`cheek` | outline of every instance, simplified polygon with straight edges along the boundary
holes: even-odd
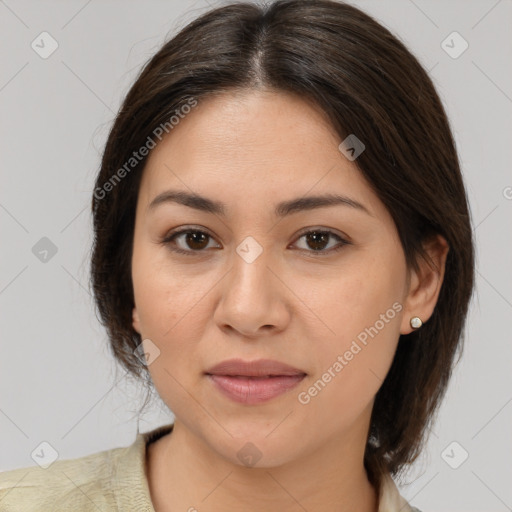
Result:
[[[182,271],[171,263],[165,247],[153,245],[146,240],[135,246],[132,262],[132,275],[136,305],[140,320],[143,335],[149,338],[153,337],[161,342],[175,337],[175,332],[182,328],[182,324],[194,324],[189,319],[195,315],[195,309],[208,290],[208,283],[187,271]]]
[[[322,293],[310,293],[306,302],[322,321],[315,321],[318,331],[310,330],[310,339],[314,341],[315,372],[301,390],[306,392],[305,402],[311,397],[311,403],[316,402],[315,408],[321,416],[325,410],[328,419],[330,406],[356,415],[366,407],[381,386],[392,363],[399,337],[405,272],[397,255],[391,254],[374,259],[360,259],[357,264],[348,266],[321,288]]]
[[[133,277],[136,305],[140,320],[142,337],[151,339],[159,349],[159,355],[148,367],[154,385],[164,403],[178,416],[200,418],[201,411],[195,409],[188,390],[192,390],[197,383],[193,379],[199,379],[200,342],[204,327],[207,303],[205,296],[213,284],[177,271],[164,262],[154,261],[150,263],[146,260],[134,258]]]
[[[132,275],[136,305],[140,323],[141,336],[152,340],[160,350],[159,358],[149,367],[150,372],[157,389],[162,389],[161,381],[165,383],[164,389],[175,384],[170,374],[183,384],[191,385],[202,369],[201,346],[206,326],[211,320],[213,309],[211,299],[215,285],[222,276],[214,273],[205,273],[204,268],[199,265],[187,264],[178,265],[172,262],[166,248],[157,246],[145,241],[135,247],[132,262]]]

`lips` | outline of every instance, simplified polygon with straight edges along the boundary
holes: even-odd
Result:
[[[260,359],[260,360],[246,362],[240,359],[231,359],[220,363],[212,367],[205,373],[218,391],[235,402],[242,403],[248,405],[253,405],[268,401],[290,390],[299,384],[306,377],[306,372],[277,361]]]
[[[289,376],[306,375],[305,371],[275,360],[266,359],[262,359],[251,361],[244,361],[241,359],[231,359],[223,361],[208,369],[205,373],[211,375],[254,377],[285,376]]]

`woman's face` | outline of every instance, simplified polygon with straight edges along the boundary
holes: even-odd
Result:
[[[409,284],[404,256],[393,219],[352,162],[338,148],[341,141],[320,112],[299,98],[281,93],[251,91],[201,100],[151,152],[142,178],[137,205],[132,267],[135,302],[133,325],[145,341],[144,349],[149,355],[149,370],[158,393],[177,418],[197,439],[226,459],[243,464],[247,454],[261,467],[285,463],[345,438],[364,446],[374,397],[391,366],[400,333],[410,333],[409,318],[416,314],[429,316],[430,311],[408,311]],[[295,386],[271,398],[264,390],[245,403],[223,393],[207,372],[213,365],[234,357],[246,361],[269,359],[285,363],[306,374],[302,378],[280,380]],[[205,201],[186,204],[169,200],[150,206],[156,197],[168,191],[201,196]],[[342,195],[354,203],[337,202],[319,207],[307,198]],[[209,201],[222,205],[222,212],[207,212]],[[166,243],[162,240],[181,230],[191,230]],[[239,379],[242,394],[249,380]],[[236,377],[226,378],[233,386]],[[356,136],[364,142],[364,133]]]

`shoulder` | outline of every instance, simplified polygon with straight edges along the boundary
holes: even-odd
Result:
[[[79,510],[83,512],[133,511],[142,512],[154,512],[150,496],[146,471],[146,446],[172,430],[174,424],[168,424],[145,433],[138,433],[134,442],[129,446],[112,449],[73,459],[55,461],[45,469],[38,466],[16,469],[0,473],[0,512],[38,512]]]
[[[91,511],[117,509],[112,481],[112,477],[116,466],[116,461],[126,453],[127,448],[117,448],[74,459],[58,460],[45,469],[39,466],[20,468],[0,473],[0,512],[20,511],[31,512],[53,510],[76,510]]]

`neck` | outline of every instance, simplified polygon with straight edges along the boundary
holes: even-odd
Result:
[[[151,496],[156,512],[163,512],[179,510],[207,510],[212,512],[239,509],[249,512],[264,511],[292,512],[301,509],[311,512],[346,512],[357,510],[361,512],[378,512],[378,494],[369,481],[363,464],[364,442],[362,447],[352,439],[346,439],[345,444],[337,437],[312,453],[282,465],[262,468],[241,466],[223,458],[180,422],[176,420],[172,432],[148,446],[148,478]]]

